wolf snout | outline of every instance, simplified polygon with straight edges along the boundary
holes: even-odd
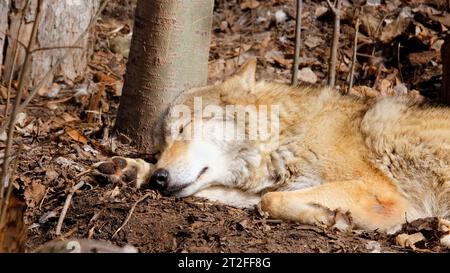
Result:
[[[150,186],[157,189],[162,190],[163,190],[167,189],[169,182],[169,172],[165,169],[159,168],[161,169],[157,169],[153,174],[150,179]]]

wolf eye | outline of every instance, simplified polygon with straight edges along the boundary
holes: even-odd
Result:
[[[180,127],[179,132],[179,134],[182,134],[184,130],[184,127],[182,127],[184,126]]]

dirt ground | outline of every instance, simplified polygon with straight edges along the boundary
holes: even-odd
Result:
[[[255,211],[238,209],[193,198],[180,199],[164,197],[153,191],[137,191],[129,185],[102,184],[85,174],[91,164],[115,155],[147,158],[134,151],[126,137],[113,141],[109,138],[120,96],[126,62],[120,51],[110,49],[115,37],[126,37],[132,28],[133,0],[115,0],[109,5],[98,24],[95,52],[85,77],[77,83],[57,82],[62,88],[56,96],[50,98],[44,94],[33,102],[18,124],[19,141],[23,146],[15,188],[26,199],[26,221],[28,228],[27,250],[31,251],[43,243],[56,238],[87,238],[105,240],[120,246],[131,244],[143,252],[406,252],[414,250],[395,245],[395,236],[374,231],[345,233],[318,227],[264,219]],[[447,1],[410,1],[383,1],[379,6],[364,6],[361,22],[355,85],[364,87],[357,87],[351,92],[361,95],[393,95],[404,92],[417,93],[433,100],[440,87],[442,70],[439,50],[444,34],[450,26]],[[247,57],[258,55],[258,78],[285,82],[289,81],[292,64],[295,15],[295,1],[279,0],[228,1],[216,0],[211,47],[209,83],[231,74]],[[332,17],[327,11],[325,1],[304,1],[303,14],[301,68],[310,68],[314,75],[305,69],[300,79],[303,84],[323,85],[326,81],[328,57],[332,32]],[[344,91],[351,63],[355,9],[349,1],[344,1],[341,42],[337,74],[337,87]],[[81,181],[85,184],[75,193],[62,226],[62,236],[55,235],[57,223],[67,196],[73,187]],[[425,241],[414,251],[427,252],[443,252],[434,233],[429,231]],[[429,228],[434,219],[428,219],[425,223],[404,229],[409,233]],[[149,197],[138,203],[128,223],[116,234],[135,203],[147,193]]]

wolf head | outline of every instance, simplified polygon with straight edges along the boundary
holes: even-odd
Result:
[[[221,83],[200,88],[195,88],[185,92],[177,98],[156,127],[154,144],[161,153],[150,181],[150,185],[159,188],[163,194],[182,197],[191,195],[204,188],[214,185],[221,185],[234,187],[238,178],[243,176],[242,169],[246,168],[248,164],[259,164],[259,155],[251,155],[252,137],[255,115],[259,110],[256,105],[255,82],[256,59],[251,59],[237,72],[232,77]],[[247,154],[244,161],[239,158],[243,154]]]

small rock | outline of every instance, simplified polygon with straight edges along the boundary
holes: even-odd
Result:
[[[46,171],[46,177],[49,181],[53,181],[55,179],[59,176],[59,173],[57,172],[52,168],[48,168]]]
[[[317,77],[315,73],[308,67],[303,67],[298,73],[298,79],[304,82],[312,83],[316,83],[317,81]]]
[[[26,113],[20,112],[22,113],[17,114],[16,119],[16,125],[17,123],[20,127],[24,127],[25,125],[25,121],[27,116]]]
[[[84,151],[92,153],[93,155],[97,155],[98,153],[98,151],[97,151],[89,145],[85,144],[83,147],[83,149]]]
[[[368,250],[372,253],[381,253],[381,246],[379,242],[373,241],[368,241],[366,245],[366,249]]]
[[[110,39],[110,48],[112,52],[119,54],[126,58],[128,58],[129,52],[130,52],[131,40],[131,33],[124,36],[117,36],[113,38]]]
[[[369,6],[377,6],[381,4],[381,0],[367,0],[366,4]]]
[[[88,83],[84,83],[82,84],[81,84],[76,87],[75,87],[73,91],[75,92],[74,96],[76,97],[89,95],[89,91],[88,89],[89,85]]]
[[[283,10],[279,10],[275,12],[275,19],[277,24],[279,24],[283,23],[287,20],[287,16],[286,14]]]
[[[309,48],[314,48],[318,46],[319,45],[323,44],[324,42],[320,37],[314,36],[308,36],[304,42],[305,45]]]
[[[1,133],[0,134],[0,141],[4,141],[2,142],[6,141],[7,137],[6,131],[5,131]]]
[[[59,93],[61,90],[61,85],[57,84],[58,83],[53,83],[50,89],[50,91],[47,95],[47,97],[52,98],[56,97]]]
[[[67,158],[61,157],[59,157],[55,159],[56,163],[62,166],[63,167],[71,167],[78,171],[85,171],[85,168],[79,164],[72,160]]]
[[[42,224],[46,223],[49,219],[53,218],[57,218],[59,215],[57,211],[56,210],[52,210],[52,211],[44,213],[39,219],[38,221],[41,225]]]
[[[320,6],[316,8],[315,12],[315,16],[318,18],[324,15],[328,10],[328,8],[323,6]]]
[[[444,42],[444,40],[442,39],[438,39],[440,40],[435,41],[431,46],[430,48],[436,51],[440,52],[442,46]]]

